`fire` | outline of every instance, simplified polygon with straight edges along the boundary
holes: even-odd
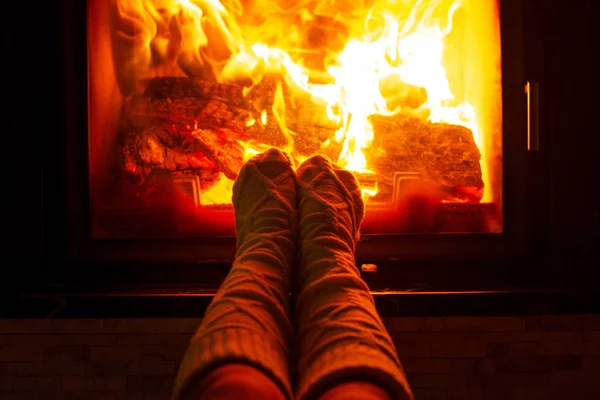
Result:
[[[213,205],[222,204],[226,204],[230,202],[225,200],[231,198],[231,194],[233,189],[233,181],[232,181],[222,174],[220,174],[217,184],[200,195],[200,200],[201,204],[209,204]]]
[[[481,114],[465,95],[457,100],[448,76],[445,43],[452,31],[455,15],[466,0],[376,0],[356,2],[344,1],[334,2],[302,1],[285,6],[274,0],[116,0],[120,24],[117,29],[121,38],[132,44],[121,82],[125,93],[138,91],[148,79],[157,76],[189,76],[243,85],[245,95],[269,76],[276,81],[272,104],[246,123],[247,129],[258,124],[265,126],[273,119],[285,136],[286,143],[282,147],[299,162],[306,157],[294,151],[295,138],[303,134],[291,128],[288,119],[289,97],[303,98],[321,106],[323,117],[335,130],[335,135],[321,143],[323,149],[335,143],[341,146],[337,162],[341,166],[361,174],[372,174],[371,153],[384,150],[373,148],[374,134],[372,116],[412,115],[433,122],[444,122],[469,128],[481,153],[481,164],[486,191],[483,200],[489,200],[491,195],[487,174],[486,149],[481,125],[478,118]],[[230,203],[231,181],[221,174],[218,184],[201,196],[203,204]],[[318,19],[325,19],[341,29],[330,32],[330,46],[311,43],[308,32],[315,27],[323,28]],[[239,140],[247,159],[268,147],[261,143]],[[374,196],[378,190],[376,185],[362,188],[365,198]]]

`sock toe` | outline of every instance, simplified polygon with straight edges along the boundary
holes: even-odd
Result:
[[[291,159],[284,153],[276,149],[271,149],[255,156],[244,164],[233,187],[233,197],[232,201],[237,214],[245,215],[261,201],[265,199],[265,194],[271,192],[276,191],[282,186],[291,186],[285,187],[286,197],[293,195],[295,198],[295,193],[288,193],[294,182],[294,173]]]
[[[265,152],[255,156],[244,164],[233,187],[233,194],[232,201],[235,213],[238,242],[243,242],[246,235],[253,232],[271,232],[280,231],[284,225],[288,227],[287,231],[294,228],[297,217],[296,206],[296,181],[292,163],[290,157],[276,149],[271,149]]]
[[[318,200],[325,207],[332,207],[336,212],[340,212],[339,205],[341,200],[352,211],[354,224],[350,228],[354,231],[352,235],[357,235],[359,226],[364,214],[364,206],[359,185],[355,177],[351,172],[339,167],[330,160],[327,156],[321,155],[316,155],[304,161],[299,167],[297,171],[298,179],[301,185],[302,196],[304,200]]]
[[[287,154],[275,148],[271,148],[265,152],[255,156],[252,160],[257,166],[260,172],[268,178],[276,182],[281,175],[284,175],[293,170],[293,161]]]
[[[316,155],[305,160],[299,167],[297,171],[297,175],[299,180],[307,183],[312,183],[316,179],[319,174],[326,170],[333,170],[333,163],[327,156],[321,155]]]

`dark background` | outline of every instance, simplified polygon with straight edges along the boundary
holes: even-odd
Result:
[[[540,83],[541,105],[541,152],[532,155],[532,174],[529,180],[534,194],[528,211],[542,217],[533,230],[533,244],[545,271],[566,280],[600,265],[598,256],[600,213],[598,192],[600,116],[597,54],[600,49],[597,30],[600,25],[598,0],[524,0],[525,38],[525,76]],[[63,135],[65,127],[64,89],[67,77],[62,65],[63,21],[57,3],[52,1],[35,3],[20,1],[4,6],[2,30],[2,94],[4,98],[2,130],[5,179],[0,180],[5,201],[3,209],[4,251],[2,286],[15,287],[17,282],[31,284],[51,276],[55,263],[63,257],[66,225],[60,223],[68,211],[65,198],[66,189],[59,178],[60,170],[49,168],[63,158],[66,146]],[[49,232],[43,221],[58,221]]]

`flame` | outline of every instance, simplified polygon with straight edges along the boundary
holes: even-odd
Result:
[[[294,138],[298,134],[288,127],[286,93],[310,98],[313,103],[322,105],[325,117],[337,129],[334,137],[324,141],[323,148],[334,142],[342,145],[337,163],[351,171],[369,174],[369,153],[380,149],[371,149],[375,134],[369,118],[375,115],[390,115],[408,113],[423,116],[433,122],[446,122],[470,128],[482,155],[482,171],[487,182],[486,151],[479,113],[463,94],[459,102],[453,94],[445,65],[445,40],[452,31],[454,16],[466,0],[383,0],[326,2],[310,0],[287,2],[271,0],[115,0],[119,17],[118,38],[129,43],[132,50],[121,74],[127,78],[122,85],[131,92],[149,78],[159,75],[185,75],[244,85],[246,94],[266,77],[275,77],[276,85],[272,106],[260,112],[260,118],[247,121],[247,128],[259,123],[265,127],[273,117],[286,139],[285,151],[294,153]],[[341,27],[327,35],[331,42],[343,45],[320,46],[311,42],[310,28]],[[202,200],[213,204],[224,198],[216,199],[215,193],[227,192],[229,182],[224,177]],[[259,143],[239,142],[245,149],[246,159],[267,147]],[[377,193],[377,186],[363,189],[363,196],[370,197]],[[400,92],[408,101],[400,102],[393,100]],[[315,23],[320,19],[328,21],[330,25]],[[485,201],[490,193],[487,183]],[[230,192],[221,195],[230,200]]]
[[[269,149],[271,147],[267,145],[250,141],[245,142],[241,140],[237,140],[237,143],[241,145],[244,149],[244,156],[243,161],[246,162],[254,156],[259,154]]]
[[[378,185],[376,182],[373,187],[371,187],[363,186],[361,189],[361,193],[362,197],[365,202],[371,197],[375,196],[378,192]]]
[[[216,184],[209,189],[200,194],[200,203],[203,205],[216,205],[227,204],[231,203],[231,193],[232,195],[234,181],[233,181],[221,173]]]

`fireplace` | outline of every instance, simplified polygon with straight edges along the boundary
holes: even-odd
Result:
[[[266,1],[88,0],[87,7],[67,3],[67,46],[69,65],[68,149],[72,213],[70,232],[75,256],[117,260],[230,261],[235,241],[231,188],[243,161],[272,146],[287,151],[297,164],[314,154],[324,154],[357,175],[367,208],[358,255],[363,262],[414,258],[510,256],[524,252],[526,186],[523,179],[528,135],[527,112],[535,109],[535,97],[527,99],[524,88],[520,1],[425,0],[346,2],[272,2]],[[530,141],[535,138],[535,115],[530,112]]]

